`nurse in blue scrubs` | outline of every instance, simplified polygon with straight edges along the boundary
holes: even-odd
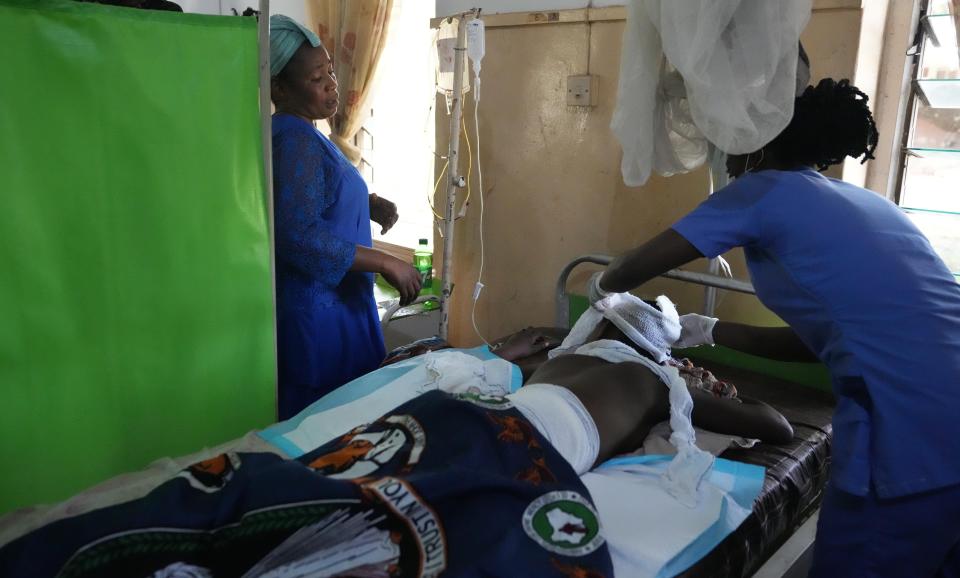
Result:
[[[272,128],[275,225],[279,388],[279,419],[287,419],[331,390],[378,367],[386,353],[373,293],[374,273],[379,273],[400,292],[402,305],[414,301],[420,289],[420,276],[412,265],[372,248],[371,219],[387,231],[398,220],[395,204],[370,193],[360,174],[332,143],[314,127],[313,121],[332,117],[338,109],[338,87],[331,59],[316,35],[291,19],[277,14],[270,19],[271,51],[271,97],[276,107]]]
[[[794,116],[786,130],[758,152],[729,157],[727,168],[734,181],[649,242],[622,255],[590,283],[592,296],[630,290],[662,273],[700,257],[713,258],[733,248],[742,246],[758,298],[790,327],[762,328],[725,322],[695,314],[682,316],[681,347],[718,343],[748,353],[784,360],[820,360],[830,369],[837,405],[833,421],[832,474],[821,512],[811,576],[863,577],[874,576],[904,577],[955,576],[960,568],[960,286],[929,242],[897,206],[876,193],[825,176],[817,172],[851,157],[871,158],[878,136],[865,95],[847,82],[827,79],[806,89],[796,101]]]

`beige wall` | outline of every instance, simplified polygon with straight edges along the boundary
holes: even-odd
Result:
[[[608,127],[615,103],[623,21],[610,21],[497,26],[492,18],[488,22],[479,116],[485,198],[484,226],[486,253],[483,291],[476,310],[477,325],[488,340],[528,325],[553,325],[554,286],[560,269],[572,258],[589,252],[616,254],[644,242],[697,205],[707,194],[708,179],[706,170],[669,178],[653,177],[643,188],[627,188],[620,177],[620,148]],[[858,2],[817,2],[832,7],[815,11],[802,39],[811,58],[813,80],[826,76],[852,79],[856,65],[862,13]],[[458,221],[456,228],[450,339],[458,347],[479,343],[471,324],[471,298],[480,263],[479,222],[480,204],[475,192],[467,215]],[[720,292],[718,313],[722,318],[764,324],[780,322],[751,296]],[[566,76],[586,73],[589,52],[590,73],[599,76],[599,105],[590,110],[565,106]],[[703,300],[703,289],[667,280],[655,280],[636,291],[642,295],[668,294],[682,311],[700,310]],[[437,102],[437,152],[447,150],[447,118],[442,100]],[[585,265],[572,276],[569,288],[580,292],[593,269]],[[739,250],[728,256],[737,278],[748,278]],[[472,135],[473,102],[469,95],[464,108]],[[703,260],[686,268],[704,270]],[[435,238],[436,248],[442,249],[442,238]]]

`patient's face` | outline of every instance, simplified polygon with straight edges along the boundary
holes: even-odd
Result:
[[[603,319],[589,336],[586,342],[590,342],[604,339],[618,341],[627,345],[645,357],[653,359],[649,352],[638,346],[608,319]],[[660,307],[657,302],[644,299],[644,303],[660,311]]]
[[[630,344],[630,342],[623,333],[613,323],[606,319],[603,319],[597,326],[589,337],[588,342],[607,339],[612,340],[619,341]]]

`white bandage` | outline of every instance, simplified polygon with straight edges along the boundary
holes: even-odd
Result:
[[[598,457],[600,444],[599,434],[595,422],[580,400],[569,390],[559,386],[547,384],[530,384],[507,396],[526,419],[540,432],[580,476],[592,468]]]
[[[571,352],[588,341],[596,327],[604,318],[609,320],[634,343],[649,353],[659,364],[670,358],[670,346],[680,337],[681,331],[678,314],[672,302],[665,296],[658,297],[656,301],[658,307],[651,306],[642,300],[628,293],[612,293],[598,301],[581,316],[561,345],[548,354],[551,359]]]

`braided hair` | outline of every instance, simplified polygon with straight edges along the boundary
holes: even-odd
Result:
[[[863,156],[862,162],[872,159],[878,140],[878,132],[871,112],[867,105],[868,97],[845,79],[838,82],[828,78],[820,81],[816,87],[808,86],[796,100],[794,114],[790,123],[768,146],[782,161],[795,164],[816,166],[819,171],[839,163],[847,156],[855,158]]]

